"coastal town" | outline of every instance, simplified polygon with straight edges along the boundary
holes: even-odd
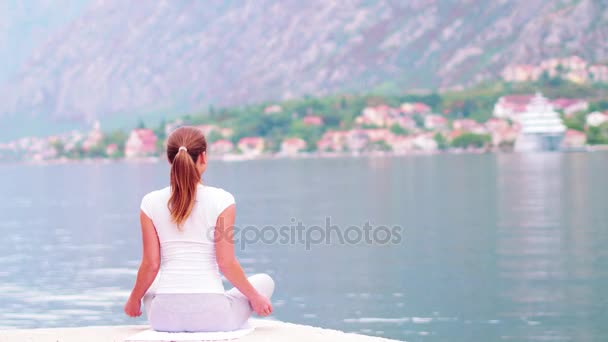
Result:
[[[569,81],[575,84],[602,83],[608,82],[608,66],[601,64],[592,64],[578,56],[571,56],[564,58],[553,58],[544,60],[538,64],[512,64],[505,67],[501,73],[502,80],[509,82],[521,82],[538,81],[542,78],[548,79],[557,78]]]
[[[72,160],[99,159],[155,160],[162,156],[166,137],[176,128],[185,125],[192,125],[202,129],[208,140],[208,155],[212,158],[227,160],[242,160],[264,158],[328,157],[346,155],[397,155],[442,153],[521,152],[544,150],[583,151],[605,149],[608,144],[608,109],[590,105],[589,99],[573,97],[548,98],[538,91],[521,94],[508,94],[498,97],[485,121],[459,115],[449,115],[448,110],[439,111],[423,101],[402,102],[395,105],[376,100],[373,104],[367,103],[349,120],[337,119],[325,110],[317,112],[308,108],[304,111],[293,111],[279,103],[261,106],[256,120],[271,123],[270,130],[246,130],[234,123],[212,115],[196,118],[186,117],[163,123],[156,129],[148,128],[143,124],[129,132],[103,132],[100,122],[96,121],[88,132],[76,131],[45,137],[26,137],[12,141],[0,143],[0,161],[63,162]],[[562,79],[569,83],[608,82],[608,67],[601,65],[590,65],[580,58],[575,56],[544,61],[539,65],[508,65],[502,72],[503,80],[510,82],[534,82],[545,78],[549,80]],[[278,133],[272,130],[272,122],[278,122],[291,129]]]

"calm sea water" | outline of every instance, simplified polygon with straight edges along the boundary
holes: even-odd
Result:
[[[304,160],[269,160],[238,163],[211,162],[205,182],[231,190],[237,200],[237,226],[289,226],[300,221],[306,226],[325,225],[326,217],[342,229],[366,224],[403,227],[401,242],[393,244],[315,244],[308,251],[304,244],[254,243],[237,252],[247,272],[268,272],[276,278],[275,319],[410,341],[494,341],[517,340],[561,341],[608,341],[608,153],[568,154],[451,155],[392,158]],[[153,164],[0,165],[0,326],[20,328],[144,323],[124,316],[121,309],[134,280],[141,251],[137,209],[144,193],[165,186],[169,169],[163,162]]]

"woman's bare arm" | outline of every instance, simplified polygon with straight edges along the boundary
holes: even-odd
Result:
[[[143,252],[142,261],[139,268],[135,285],[130,296],[129,301],[138,302],[141,300],[153,282],[157,275],[160,267],[160,249],[159,240],[152,220],[142,211],[140,213],[140,219],[142,232],[143,248]]]
[[[215,245],[216,257],[220,270],[224,275],[250,302],[253,308],[259,315],[264,316],[269,315],[272,311],[272,307],[268,299],[262,295],[251,285],[235,255],[234,248],[235,205],[233,204],[224,210],[219,216],[216,223],[215,232]]]
[[[218,217],[215,229],[215,243],[216,257],[220,270],[229,281],[242,293],[248,298],[255,296],[258,294],[254,287],[250,283],[235,256],[234,247],[234,241],[235,205],[233,204],[224,210]]]

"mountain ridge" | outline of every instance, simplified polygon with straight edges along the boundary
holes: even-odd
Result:
[[[550,2],[537,0],[488,2],[477,0],[464,2],[419,0],[406,2],[349,0],[339,3],[317,0],[307,2],[264,0],[254,2],[213,0],[204,2],[188,1],[130,2],[97,0],[91,3],[83,14],[55,33],[29,56],[16,76],[0,86],[0,119],[21,116],[56,121],[87,122],[160,108],[178,108],[182,111],[197,110],[211,104],[221,106],[285,99],[301,96],[367,90],[382,87],[395,91],[465,86],[495,78],[506,64],[514,62],[538,62],[544,58],[577,54],[591,61],[606,60],[608,56],[608,6],[600,1],[589,0]]]

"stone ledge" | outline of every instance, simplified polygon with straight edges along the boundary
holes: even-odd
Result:
[[[5,330],[0,331],[0,342],[118,342],[123,342],[125,338],[129,337],[141,331],[148,329],[147,325],[133,325],[129,326],[100,326],[69,328],[29,329]],[[368,336],[327,329],[276,321],[253,319],[252,323],[256,328],[254,332],[237,340],[244,342],[279,341],[311,341],[330,342],[337,341],[370,342],[395,341],[383,338]]]

